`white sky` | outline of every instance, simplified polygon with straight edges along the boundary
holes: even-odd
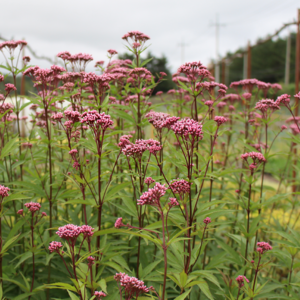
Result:
[[[184,54],[184,61],[200,61],[207,65],[211,59],[216,57],[216,48],[215,27],[210,25],[215,22],[218,14],[219,22],[225,25],[220,28],[219,51],[221,55],[225,55],[227,51],[234,51],[246,45],[249,39],[253,44],[257,39],[272,33],[285,23],[295,20],[297,16],[297,10],[300,6],[300,0],[212,0],[208,1],[200,0],[153,0],[149,1],[141,0],[87,0],[83,1],[75,0],[11,0],[1,1],[0,28],[0,36],[9,39],[25,39],[38,55],[44,55],[53,58],[58,52],[67,50],[74,54],[80,52],[92,54],[95,60],[107,60],[106,51],[111,48],[121,53],[125,52],[124,42],[121,38],[127,31],[138,30],[150,36],[150,49],[152,53],[159,56],[163,53],[167,56],[171,70],[175,71],[182,62],[180,43],[185,43]],[[33,59],[31,63],[44,67],[50,67],[49,62]],[[2,55],[0,55],[0,63],[4,62]],[[280,35],[285,37],[287,29]],[[297,30],[294,24],[293,31]],[[89,66],[92,70],[93,63]]]

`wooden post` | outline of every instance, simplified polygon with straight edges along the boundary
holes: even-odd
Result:
[[[300,9],[298,9],[298,18],[297,29],[296,48],[296,65],[295,84],[295,92],[296,94],[299,92],[299,88],[300,70]],[[299,101],[297,97],[295,100],[296,102],[295,115],[298,116],[298,107]]]
[[[296,95],[299,91],[300,65],[300,18],[300,9],[298,9],[298,18],[297,27],[296,46],[296,60],[295,65],[296,63],[295,70],[296,68],[295,79],[295,93]],[[295,167],[293,170],[293,179],[294,183],[292,187],[292,191],[295,192],[297,191],[296,180],[297,173]],[[293,145],[294,151],[294,165],[296,166],[298,161],[296,144]],[[295,97],[295,116],[298,116],[298,111],[299,99]]]
[[[285,68],[285,85],[287,85],[289,84],[290,70],[290,62],[291,46],[291,35],[290,31],[289,31],[287,39],[286,55]]]

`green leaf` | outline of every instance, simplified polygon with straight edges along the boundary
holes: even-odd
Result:
[[[6,143],[1,152],[0,160],[1,158],[2,160],[5,156],[9,155],[12,150],[15,149],[19,142],[18,141],[18,137],[12,139],[7,143]]]
[[[208,284],[204,281],[200,283],[198,283],[198,285],[201,291],[203,291],[203,292],[210,300],[214,300],[214,299],[209,289]]]
[[[76,295],[71,292],[72,291],[67,290],[69,295],[70,296],[72,300],[80,300]]]
[[[190,288],[189,290],[184,293],[181,295],[175,298],[174,300],[182,300],[186,299],[186,297],[190,294],[191,290]]]
[[[98,282],[97,283],[106,294],[107,292],[107,287],[105,279],[102,279]]]

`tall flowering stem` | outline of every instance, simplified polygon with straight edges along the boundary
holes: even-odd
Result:
[[[130,162],[130,157],[134,162],[135,167],[139,175],[138,182],[139,180],[139,192],[142,193],[144,188],[144,181],[146,177],[147,170],[150,160],[152,154],[156,156],[157,154],[162,148],[159,142],[151,139],[147,140],[136,140],[134,144],[129,140],[133,137],[130,135],[125,135],[120,138],[120,141],[118,145],[123,154],[127,157],[128,166],[130,171],[133,171]],[[137,205],[136,206],[137,211],[139,226],[143,227],[144,218],[145,216],[142,212],[142,207]],[[137,268],[137,276],[139,273],[140,248],[141,239],[139,236],[138,243]],[[148,161],[147,159],[146,165],[144,169],[142,168],[143,162],[143,154],[149,151]],[[135,185],[134,180],[131,174],[131,180],[133,188],[135,195]]]
[[[250,222],[251,204],[252,184],[252,179],[255,171],[261,164],[266,162],[266,160],[264,156],[259,152],[249,152],[251,153],[246,153],[241,155],[241,157],[245,162],[247,164],[250,171],[250,177],[249,184],[248,197],[247,210],[246,208],[247,214],[247,235],[246,239],[245,256],[245,260],[246,258],[247,260],[248,251],[250,228]],[[251,161],[248,160],[250,159]],[[246,264],[246,260],[245,261]]]
[[[28,209],[31,214],[30,226],[31,236],[32,259],[32,279],[30,289],[30,294],[33,290],[35,275],[35,253],[34,234],[34,229],[38,222],[45,216],[46,216],[46,213],[42,212],[40,217],[39,220],[37,215],[41,207],[40,203],[34,202],[28,202],[30,203],[25,203],[25,207]],[[18,215],[19,214],[23,216],[23,209],[22,209],[18,211]],[[30,300],[31,296],[31,294],[28,298],[28,300]]]
[[[2,251],[3,240],[2,233],[2,222],[3,206],[3,202],[5,198],[9,196],[8,192],[11,190],[7,187],[0,185],[0,254]],[[0,288],[2,288],[3,267],[2,266],[3,258],[1,253],[0,256]]]
[[[92,111],[84,112],[81,117],[81,123],[87,124],[92,131],[97,148],[98,162],[98,212],[97,225],[99,230],[101,230],[102,207],[104,203],[104,199],[101,194],[102,192],[102,184],[101,169],[102,155],[104,139],[105,131],[114,124],[112,120],[111,120],[110,116],[103,113],[99,113],[93,109]],[[97,236],[96,247],[100,250],[100,236]],[[98,256],[98,260],[101,258]]]

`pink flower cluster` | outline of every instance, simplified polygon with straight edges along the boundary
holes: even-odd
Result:
[[[107,52],[111,55],[115,55],[119,53],[117,51],[113,49],[109,49]]]
[[[189,118],[185,118],[178,121],[173,125],[172,124],[171,128],[177,136],[178,135],[187,138],[189,135],[193,137],[198,137],[201,139],[203,138],[202,125],[198,122],[192,119]]]
[[[169,198],[169,200],[170,200],[168,204],[169,206],[169,208],[176,207],[174,206],[179,206],[179,203],[176,198]]]
[[[0,195],[3,200],[4,197],[8,197],[9,196],[8,192],[11,190],[7,187],[0,185]]]
[[[120,228],[124,226],[125,226],[122,222],[122,217],[121,217],[117,219],[114,226],[116,228]]]
[[[190,183],[183,179],[176,179],[178,180],[173,180],[170,184],[169,188],[173,191],[174,194],[178,194],[182,197],[185,193],[186,194],[190,193]]]
[[[257,245],[258,246],[256,250],[256,251],[262,255],[263,254],[267,251],[272,250],[272,246],[267,243],[268,242],[258,242]]]
[[[160,206],[160,198],[166,193],[167,187],[165,187],[165,184],[161,185],[160,183],[156,182],[154,187],[149,189],[140,196],[140,199],[136,200],[139,202],[136,204],[140,205],[144,205],[148,204],[149,205]]]
[[[146,35],[139,31],[131,31],[127,33],[121,38],[123,39],[127,41],[128,41],[129,38],[133,40],[135,42],[143,43],[151,38],[147,35]]]
[[[262,112],[263,116],[265,119],[271,116],[271,114],[275,111],[280,109],[279,104],[278,102],[271,99],[264,99],[257,102],[255,108],[256,109],[260,110]]]
[[[285,105],[285,106],[289,105],[290,101],[290,98],[291,96],[287,94],[284,94],[280,96],[275,100],[277,101],[275,101],[278,106],[281,104]]]
[[[105,130],[113,125],[113,121],[111,119],[110,115],[106,115],[103,111],[103,113],[99,113],[95,110],[91,110],[93,111],[89,111],[85,112],[81,115],[82,119],[81,118],[81,123],[86,123],[90,126],[102,127],[101,128],[104,132]]]
[[[27,43],[27,42],[23,40],[13,41],[12,39],[11,41],[7,41],[0,43],[0,50],[4,49],[2,48],[14,49],[18,47],[20,44],[21,48],[21,49],[28,44]]]
[[[240,288],[244,286],[244,282],[245,280],[248,284],[249,282],[249,280],[245,277],[247,276],[241,275],[239,275],[236,279],[236,280],[238,283],[239,284],[239,288]]]
[[[215,116],[214,120],[217,124],[219,126],[228,121],[227,120],[225,117],[221,116]]]
[[[102,298],[107,296],[104,292],[100,291],[95,291],[94,296],[95,296],[97,300],[101,300]]]
[[[170,115],[166,113],[150,111],[150,112],[145,115],[149,122],[150,123],[154,126],[156,130],[160,131],[164,128],[166,128],[170,129],[172,125],[173,125],[181,118],[177,117],[170,117]]]
[[[211,219],[208,217],[206,218],[205,218],[203,222],[207,225],[207,224],[211,223]]]
[[[30,212],[35,212],[40,210],[41,206],[39,203],[34,202],[31,202],[23,204],[28,208]]]
[[[256,152],[250,152],[248,153],[242,154],[241,157],[242,159],[247,160],[249,158],[251,158],[255,164],[256,163],[266,162],[266,160],[262,153]]]
[[[126,156],[136,158],[141,158],[141,157],[146,150],[155,155],[158,151],[160,151],[162,147],[158,141],[152,139],[146,140],[136,140],[135,144],[129,141],[129,139],[133,136],[129,135],[125,135],[120,138],[120,141],[118,145]]]
[[[48,248],[50,252],[50,253],[55,252],[60,253],[60,248],[64,247],[63,246],[61,243],[61,242],[54,241],[50,243]]]
[[[60,227],[59,227],[57,232],[56,233],[58,236],[69,241],[76,241],[76,240],[81,233],[84,235],[84,238],[87,238],[92,236],[93,235],[93,231],[94,229],[90,226],[87,225],[79,226],[71,224],[67,224],[67,225]]]
[[[7,83],[6,85],[5,83],[5,90],[7,93],[8,94],[12,91],[16,91],[17,90],[15,86],[14,85],[14,84]]]
[[[155,180],[150,177],[146,177],[148,178],[145,178],[144,182],[146,182],[144,183],[148,185],[148,186],[155,182]]]
[[[120,282],[121,287],[124,287],[126,298],[124,299],[132,299],[132,296],[138,298],[139,295],[143,293],[147,293],[149,292],[149,288],[147,288],[144,284],[144,282],[134,277],[130,277],[129,275],[120,272],[115,275],[114,278],[117,282]]]

